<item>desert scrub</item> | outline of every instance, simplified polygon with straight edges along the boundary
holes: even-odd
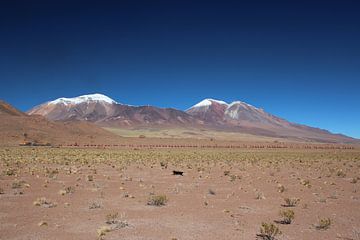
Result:
[[[261,227],[260,228],[260,234],[257,234],[257,236],[264,240],[274,240],[277,238],[275,237],[282,234],[282,233],[278,227],[272,223],[262,223]]]
[[[97,209],[101,208],[101,204],[96,202],[92,202],[89,207],[89,209]]]
[[[59,194],[62,195],[71,194],[75,192],[75,188],[71,186],[67,187],[66,188],[59,191]]]
[[[46,197],[43,197],[39,198],[35,201],[32,203],[36,206],[40,206],[46,208],[52,208],[57,206],[57,204],[53,202],[52,201],[45,198]]]
[[[15,174],[17,173],[15,169],[9,168],[3,171],[4,175],[11,176],[17,175]]]
[[[300,184],[305,186],[309,188],[311,187],[310,181],[309,180],[301,179],[300,182]]]
[[[284,199],[285,203],[286,204],[281,205],[284,207],[294,207],[299,203],[300,199],[298,198],[286,198]]]
[[[263,193],[261,192],[256,192],[255,197],[256,200],[261,200],[265,199],[265,197]]]
[[[166,195],[154,195],[156,196],[151,196],[148,200],[147,205],[154,206],[163,206],[167,203],[168,199],[167,199]]]
[[[329,218],[322,218],[324,219],[320,219],[318,224],[315,225],[315,228],[318,230],[326,230],[330,227],[331,223],[331,219]]]
[[[52,169],[46,168],[45,172],[47,177],[52,178],[56,178],[57,174],[59,174],[59,170],[57,169]]]
[[[344,178],[346,176],[346,172],[345,174],[342,169],[338,169],[336,173],[337,176],[340,177]]]
[[[18,180],[15,181],[12,183],[12,187],[13,189],[17,189],[22,188],[23,184],[27,182],[23,181],[16,181]]]
[[[295,214],[293,210],[283,210],[279,212],[281,218],[282,216],[282,220],[278,223],[285,224],[291,224],[291,223],[295,216]]]
[[[106,218],[106,221],[104,221],[108,224],[112,224],[116,223],[116,222],[118,218],[118,214],[117,212],[115,213],[111,213],[107,214],[105,218]]]
[[[113,213],[107,214],[105,218],[106,219],[105,223],[108,225],[100,227],[97,231],[99,239],[103,239],[103,238],[106,234],[106,233],[129,226],[129,224],[125,221],[119,219],[119,215],[116,211],[116,213]]]
[[[66,187],[65,190],[66,194],[71,194],[75,192],[75,188],[72,186],[68,186],[70,187]]]

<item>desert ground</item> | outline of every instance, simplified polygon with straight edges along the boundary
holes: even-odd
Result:
[[[185,147],[180,148],[166,147],[128,147],[90,148],[65,146],[60,148],[44,147],[0,147],[0,239],[78,239],[165,239],[169,240],[202,239],[328,239],[360,240],[360,149],[356,147],[325,149],[315,148],[197,148]]]

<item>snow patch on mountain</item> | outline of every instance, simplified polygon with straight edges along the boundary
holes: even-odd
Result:
[[[203,107],[207,107],[211,105],[212,105],[213,102],[215,102],[222,105],[229,105],[225,102],[220,100],[210,99],[205,99],[200,102],[191,107],[190,109],[193,108]]]
[[[82,103],[87,102],[105,102],[111,104],[117,104],[117,102],[110,98],[102,94],[99,94],[98,93],[94,94],[84,95],[72,98],[59,98],[53,101],[51,101],[47,104],[59,104],[61,103],[65,105],[73,105]]]
[[[254,107],[254,106],[249,104],[245,102],[239,101],[236,101],[232,102],[230,105],[229,103],[229,108],[235,105],[240,105],[249,107],[257,109],[259,108]]]

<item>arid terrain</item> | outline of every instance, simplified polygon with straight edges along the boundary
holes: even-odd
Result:
[[[62,99],[42,105],[37,110],[40,115],[21,112],[5,102],[0,103],[0,239],[36,240],[41,239],[168,239],[172,240],[199,239],[258,239],[262,240],[291,239],[333,239],[360,240],[360,188],[360,151],[359,140],[302,125],[295,125],[242,102],[227,104],[213,100],[198,104],[189,112],[195,116],[177,110],[148,107],[136,107],[118,104],[102,95],[91,95],[72,99]],[[277,128],[279,134],[267,134],[267,128],[249,128],[241,119],[230,129],[227,115],[250,118],[245,121],[254,121]],[[208,122],[219,128],[208,125],[184,124],[184,119],[197,122]],[[119,127],[123,122],[136,124],[130,127]],[[53,119],[52,116],[69,116],[65,119]],[[51,115],[44,114],[49,108]]]
[[[0,152],[0,239],[177,239],[349,239],[360,240],[360,174],[360,149],[356,147],[332,149],[276,148],[220,148],[130,147],[113,148],[41,147],[1,147]],[[277,229],[283,233],[277,235]]]

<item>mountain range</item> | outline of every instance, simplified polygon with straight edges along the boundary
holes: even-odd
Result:
[[[112,99],[102,94],[92,94],[71,98],[61,98],[47,102],[35,107],[28,111],[28,115],[42,115],[47,119],[53,121],[83,121],[90,122],[102,127],[124,128],[190,128],[205,129],[238,133],[245,133],[254,135],[289,139],[308,142],[351,143],[356,142],[357,140],[341,134],[334,134],[329,131],[304,125],[293,123],[281,118],[268,113],[261,109],[241,101],[235,101],[231,103],[227,103],[224,101],[212,99],[206,99],[194,105],[185,111],[178,110],[173,108],[161,108],[153,106],[135,106],[119,103]]]

